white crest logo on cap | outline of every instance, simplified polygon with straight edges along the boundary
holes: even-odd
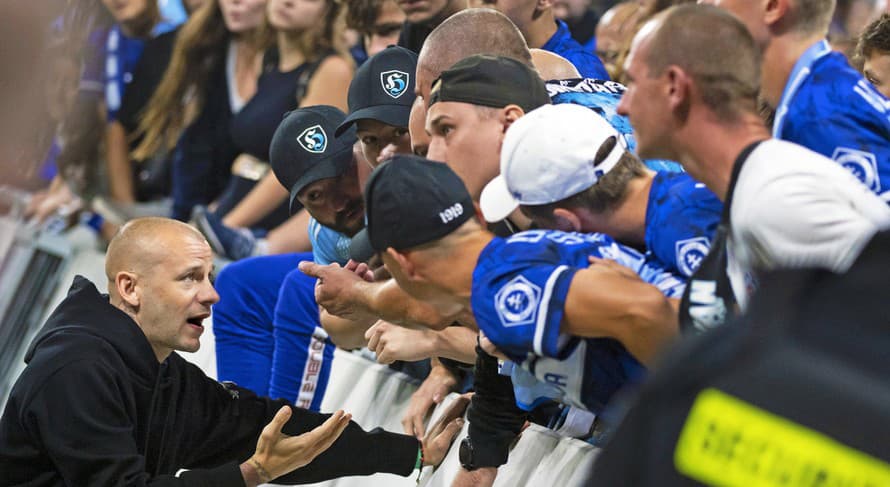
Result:
[[[396,99],[403,95],[407,90],[409,82],[409,74],[398,70],[388,70],[390,71],[385,71],[380,74],[381,80],[381,84],[385,92],[392,98]]]
[[[304,130],[297,138],[297,142],[306,150],[311,153],[323,153],[327,146],[328,139],[324,130],[320,125],[314,125]]]

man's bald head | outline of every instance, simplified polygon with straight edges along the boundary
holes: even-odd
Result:
[[[207,242],[198,230],[186,224],[176,220],[157,217],[149,217],[131,220],[120,228],[109,244],[106,255],[105,271],[109,284],[109,292],[114,289],[113,282],[117,274],[122,271],[130,271],[138,273],[145,273],[158,265],[168,253],[177,252],[178,245],[185,239],[194,239],[200,242]]]
[[[494,10],[485,8],[466,9],[453,15],[433,30],[424,43],[418,58],[416,86],[419,95],[427,99],[432,82],[444,71],[462,59],[477,54],[485,54],[513,58],[533,67],[532,58],[525,40],[516,26],[504,15]]]
[[[540,76],[544,80],[560,80],[582,78],[581,74],[573,64],[565,58],[557,54],[540,49],[531,49],[531,53],[534,66]]]

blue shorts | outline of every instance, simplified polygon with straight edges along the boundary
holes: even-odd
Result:
[[[217,372],[219,381],[232,381],[261,395],[286,399],[297,406],[318,411],[328,382],[335,347],[319,323],[319,309],[314,296],[315,279],[304,274],[297,269],[298,262],[312,259],[312,253],[300,253],[249,258],[230,264],[221,271],[216,281],[216,287],[221,299],[213,308],[213,330],[216,337]]]

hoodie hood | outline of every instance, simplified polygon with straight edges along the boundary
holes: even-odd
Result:
[[[132,372],[148,381],[153,382],[159,368],[159,364],[149,343],[141,329],[131,317],[110,303],[107,295],[101,294],[92,282],[82,276],[76,275],[66,297],[55,309],[30,345],[25,357],[25,362],[30,363],[33,358],[44,349],[67,346],[68,340],[51,340],[51,338],[74,332],[105,341],[117,351]]]

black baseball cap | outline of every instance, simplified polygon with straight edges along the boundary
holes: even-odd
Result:
[[[332,136],[336,128],[345,119],[345,114],[333,106],[319,105],[294,110],[286,114],[274,133],[270,147],[270,160],[274,173],[280,182],[290,193],[289,207],[292,214],[295,210],[296,195],[306,186],[321,179],[336,177],[344,173],[353,163],[353,146],[357,140],[354,130],[348,131],[339,137]]]
[[[476,214],[473,202],[461,179],[445,164],[410,155],[397,155],[376,168],[367,181],[364,194],[367,223],[366,229],[353,238],[350,248],[350,257],[359,261],[366,261],[373,253],[385,251],[389,247],[399,250],[408,249],[434,241],[447,236]]]
[[[348,91],[348,100],[349,114],[335,132],[337,137],[360,119],[373,119],[395,127],[407,127],[411,109],[415,96],[415,82],[414,77],[418,57],[416,53],[402,47],[390,46],[370,58],[357,69]]]
[[[440,102],[461,102],[475,105],[499,108],[512,104],[517,105],[527,112],[544,105],[551,103],[544,82],[534,69],[513,58],[487,55],[474,55],[461,60],[442,73],[432,86],[430,98],[430,105]]]

